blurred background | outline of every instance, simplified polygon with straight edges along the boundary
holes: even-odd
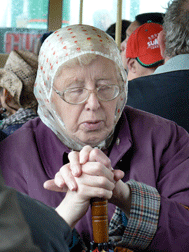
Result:
[[[60,21],[62,26],[79,23],[80,4],[80,0],[5,0],[0,0],[0,53],[8,53],[15,49],[21,49],[33,51],[37,40],[40,37],[46,32],[56,29],[56,25],[52,25]],[[110,25],[116,22],[117,14],[117,0],[83,0],[83,8],[82,23],[92,25],[106,31]],[[126,19],[132,21],[134,20],[136,15],[145,12],[160,12],[164,13],[168,0],[161,0],[157,1],[147,0],[122,0],[122,19]],[[61,12],[61,16],[55,15],[56,11]],[[59,3],[61,1],[61,11]],[[54,17],[50,17],[53,13]]]

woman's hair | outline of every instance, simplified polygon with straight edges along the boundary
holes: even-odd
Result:
[[[188,54],[189,52],[189,5],[187,0],[173,0],[171,3],[169,2],[167,11],[164,18],[164,25],[163,23],[164,30],[166,34],[166,44],[165,55],[171,58],[177,55],[182,54]]]

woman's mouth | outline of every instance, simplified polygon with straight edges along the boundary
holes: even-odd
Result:
[[[82,123],[84,127],[88,130],[94,131],[92,130],[97,130],[101,129],[104,123],[102,123],[104,122],[100,120],[98,121],[86,121]]]

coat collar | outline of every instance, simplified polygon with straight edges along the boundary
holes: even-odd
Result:
[[[177,55],[169,59],[165,64],[158,67],[153,74],[158,74],[170,72],[174,71],[185,70],[189,70],[189,55],[187,54],[180,54],[182,55]]]

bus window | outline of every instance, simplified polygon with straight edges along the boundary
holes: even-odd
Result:
[[[83,17],[82,15],[83,24],[88,24],[96,27],[101,29],[105,31],[112,24],[116,22],[117,16],[117,0],[83,0]],[[126,19],[132,21],[134,20],[136,15],[147,12],[160,12],[164,13],[167,6],[168,0],[160,0],[156,2],[149,0],[122,0],[122,19]],[[74,24],[79,23],[79,14],[80,0],[68,0],[63,2],[67,2],[66,9],[63,5],[63,11],[69,11],[69,19],[68,24]]]
[[[15,49],[21,49],[25,50],[34,51],[35,44],[37,40],[47,29],[48,2],[48,0],[15,0],[17,1],[9,0],[1,1],[0,16],[0,53],[8,53]]]
[[[0,53],[8,53],[15,49],[22,49],[31,51],[35,51],[35,46],[36,42],[42,34],[52,29],[52,27],[57,27],[49,24],[55,24],[58,18],[59,22],[58,23],[59,28],[65,26],[79,23],[80,4],[80,0],[5,0],[1,0],[0,17]],[[105,31],[112,24],[116,22],[117,16],[117,4],[118,0],[83,0],[82,23],[92,25]],[[136,15],[146,12],[162,12],[164,13],[167,6],[168,0],[160,0],[155,2],[150,0],[122,0],[122,19],[126,19],[132,21],[134,20]],[[49,2],[51,7],[53,7],[53,15],[48,13],[49,7]],[[56,15],[56,11],[60,13],[60,15]],[[62,10],[58,7],[62,5]]]

